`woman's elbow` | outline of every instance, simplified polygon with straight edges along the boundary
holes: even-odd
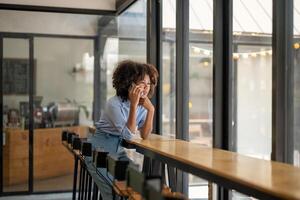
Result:
[[[145,134],[145,132],[141,134],[141,138],[144,140],[146,140],[151,133],[151,131],[147,132]]]

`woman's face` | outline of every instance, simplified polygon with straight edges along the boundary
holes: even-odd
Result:
[[[137,82],[137,86],[141,87],[143,90],[141,96],[141,98],[143,98],[147,97],[150,90],[151,83],[149,75],[145,75],[143,79]]]

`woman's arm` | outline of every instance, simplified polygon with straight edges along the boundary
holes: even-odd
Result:
[[[131,104],[130,107],[129,115],[128,117],[127,124],[127,128],[133,133],[135,133],[136,129],[136,115],[137,105],[135,105]]]
[[[146,98],[143,99],[142,106],[146,108],[147,109],[147,113],[146,118],[144,124],[140,130],[141,137],[144,139],[148,139],[147,138],[151,132],[153,127],[153,121],[155,109],[150,100],[147,96]]]

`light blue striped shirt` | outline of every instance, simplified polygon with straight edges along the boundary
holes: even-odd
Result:
[[[132,132],[128,129],[127,124],[127,120],[129,115],[130,107],[130,102],[129,100],[122,102],[122,99],[118,96],[114,96],[108,100],[106,104],[106,107],[104,111],[101,115],[101,116],[100,120],[96,123],[96,129],[97,129],[96,133],[106,133],[114,135],[120,136],[125,139],[131,139],[132,137]],[[146,118],[147,112],[147,111],[144,107],[139,105],[137,108],[136,119],[137,128],[140,129],[144,124]]]

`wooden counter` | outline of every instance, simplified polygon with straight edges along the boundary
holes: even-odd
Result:
[[[74,162],[73,158],[63,146],[61,142],[61,136],[62,128],[47,128],[43,129],[34,129],[34,158],[33,156],[34,163],[33,167],[34,171],[34,179],[37,180],[66,175],[73,173],[73,168]],[[28,181],[29,159],[29,131],[20,129],[6,129],[5,132],[6,136],[5,143],[3,147],[4,184],[6,186],[17,184],[25,183]],[[77,132],[81,137],[85,137],[88,132],[88,127],[82,126],[78,126],[76,127],[67,127],[68,130]]]
[[[300,168],[291,165],[254,158],[227,151],[205,147],[185,141],[168,138],[152,134],[147,140],[138,139],[134,139],[127,142],[136,148],[138,152],[142,153],[147,156],[156,159],[180,169],[211,181],[230,189],[235,189],[243,193],[262,199],[296,199],[300,200]]]

